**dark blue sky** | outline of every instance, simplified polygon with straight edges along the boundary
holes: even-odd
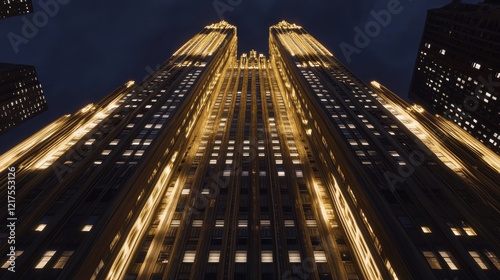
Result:
[[[237,26],[239,53],[255,49],[268,55],[268,27],[284,19],[301,25],[331,51],[359,77],[366,82],[376,79],[400,95],[406,98],[427,9],[444,6],[452,0],[354,0],[350,1],[330,0],[289,1],[279,0],[186,0],[182,1],[162,0],[143,0],[139,1],[117,0],[34,0],[35,14],[0,20],[0,62],[35,65],[47,99],[49,110],[0,137],[0,153],[5,151],[63,114],[72,113],[89,103],[98,101],[111,91],[129,80],[141,80],[154,68],[206,25],[224,19]],[[356,54],[352,54],[349,61],[338,46],[343,42],[354,46],[355,26],[364,29],[374,18],[372,13],[384,10],[391,4],[397,5],[400,13],[392,15],[390,21]],[[51,3],[48,10],[44,11],[42,3]],[[480,0],[466,0],[467,3],[476,3]]]

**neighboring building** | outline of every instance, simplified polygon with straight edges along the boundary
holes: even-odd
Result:
[[[0,0],[0,19],[1,19],[14,16],[21,15],[34,12],[33,11],[32,0]]]
[[[460,129],[403,101],[379,84],[368,86],[358,79],[327,50],[300,26],[282,22],[270,28],[270,58],[252,51],[237,57],[236,28],[223,21],[206,27],[183,46],[150,77],[136,86],[130,82],[114,91],[97,104],[91,104],[72,115],[65,115],[0,157],[0,170],[16,167],[16,209],[11,217],[6,204],[1,204],[0,217],[5,221],[16,217],[15,272],[1,271],[1,278],[66,279],[454,279],[495,279],[500,269],[498,231],[499,180],[500,158],[476,141],[456,136]],[[0,237],[1,252],[10,252],[8,231]],[[0,186],[9,186],[7,175],[0,178]],[[7,255],[0,264],[6,270],[10,265]],[[4,190],[0,199],[9,200]]]
[[[500,0],[474,4],[466,4],[455,1],[448,5],[441,8],[429,10],[410,89],[409,96],[413,101],[433,113],[438,114],[454,122],[496,153],[500,155]]]
[[[4,134],[8,130],[28,120],[46,110],[47,106],[41,85],[38,80],[35,68],[32,66],[8,64],[0,63],[0,135]]]

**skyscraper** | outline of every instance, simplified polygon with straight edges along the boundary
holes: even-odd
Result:
[[[39,114],[48,109],[41,85],[38,80],[35,68],[32,66],[0,63],[0,135],[4,134],[8,130]]]
[[[224,21],[206,27],[183,46],[153,74],[140,84],[127,83],[96,104],[91,104],[74,114],[62,117],[0,157],[0,168],[15,173],[15,211],[2,204],[2,218],[15,226],[15,236],[8,232],[2,236],[1,249],[8,254],[2,267],[8,269],[14,265],[18,272],[2,271],[2,277],[45,279],[302,279],[437,279],[450,278],[493,279],[500,269],[498,231],[498,179],[499,157],[476,142],[464,143],[453,124],[436,121],[437,117],[410,106],[379,84],[367,85],[358,79],[302,27],[284,21],[270,28],[269,58],[254,51],[237,56],[236,28]],[[1,186],[11,185],[7,176],[2,176]],[[3,241],[17,240],[13,249]]]
[[[441,8],[429,10],[414,71],[409,96],[413,101],[421,105],[432,113],[438,114],[454,122],[498,154],[500,154],[500,27],[500,1],[494,0],[476,4],[467,4],[455,1]]]
[[[29,13],[33,12],[32,0],[1,0],[0,3],[0,19]]]

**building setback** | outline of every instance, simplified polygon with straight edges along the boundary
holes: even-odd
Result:
[[[21,15],[34,12],[33,11],[33,7],[32,2],[31,0],[0,0],[0,19],[1,19],[14,16]]]
[[[47,105],[40,82],[38,80],[35,68],[32,66],[8,64],[0,63],[0,136],[10,129],[28,120],[46,110],[47,110]]]
[[[500,1],[491,1],[475,4],[467,4],[455,1],[441,8],[429,10],[410,88],[409,97],[415,102],[431,112],[442,116],[454,122],[496,153],[500,155]]]
[[[16,167],[16,242],[14,250],[16,273],[9,272],[9,258],[2,259],[1,278],[66,279],[446,279],[494,279],[500,269],[498,233],[500,158],[452,123],[406,103],[379,83],[366,84],[358,79],[302,27],[283,21],[269,28],[269,58],[254,51],[237,56],[237,28],[223,21],[208,26],[192,38],[147,79],[139,84],[128,82],[96,104],[91,104],[72,115],[65,115],[0,157],[0,170]],[[0,241],[2,253],[12,250],[5,241],[10,237],[7,231]],[[0,212],[4,221],[8,220],[8,206],[2,203]],[[1,178],[1,188],[8,188],[6,175]],[[4,189],[1,199],[8,200]]]

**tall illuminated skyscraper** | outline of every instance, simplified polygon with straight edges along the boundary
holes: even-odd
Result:
[[[30,0],[1,0],[0,3],[0,19],[29,13],[33,12],[33,8],[32,1]]]
[[[498,231],[498,189],[500,158],[473,139],[463,138],[459,128],[416,107],[411,107],[380,84],[366,85],[339,63],[334,56],[300,26],[282,22],[270,28],[270,58],[254,51],[237,57],[236,28],[224,21],[206,27],[182,47],[149,78],[136,86],[130,82],[114,91],[99,103],[89,105],[73,115],[64,116],[1,157],[0,168],[16,167],[16,244],[14,249],[16,272],[2,271],[2,277],[45,279],[435,279],[451,278],[493,279],[500,269]],[[1,251],[8,251],[9,232],[2,236]],[[7,221],[7,206],[2,205],[2,218]],[[4,269],[12,266],[5,257]],[[9,185],[3,175],[1,186]]]
[[[500,0],[487,0],[483,3],[473,4],[467,4],[455,1],[441,8],[429,10],[413,75],[409,96],[412,100],[431,112],[436,113],[455,123],[498,154],[500,154]]]
[[[0,63],[0,136],[12,128],[22,123],[47,110],[47,105],[40,82],[38,80],[35,67],[31,66]]]

